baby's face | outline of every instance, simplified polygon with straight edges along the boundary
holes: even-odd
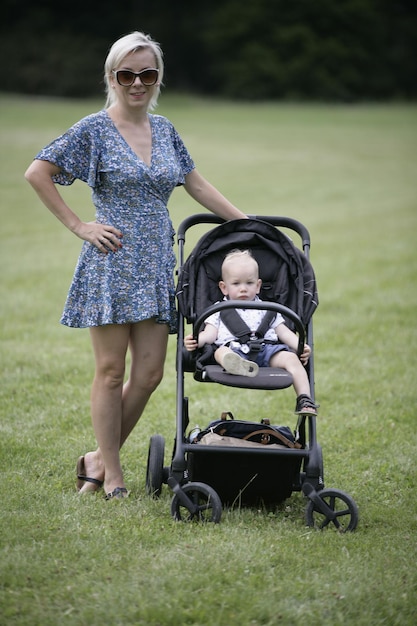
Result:
[[[235,300],[254,300],[256,295],[260,292],[261,282],[258,276],[258,268],[256,263],[250,259],[234,263],[228,263],[224,271],[223,279],[219,284],[222,293],[230,299]]]

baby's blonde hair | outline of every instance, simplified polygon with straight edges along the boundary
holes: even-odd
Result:
[[[232,249],[226,256],[222,264],[222,276],[227,270],[227,265],[242,262],[253,262],[259,272],[257,260],[253,256],[250,250]]]

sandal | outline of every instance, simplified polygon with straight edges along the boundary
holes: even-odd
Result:
[[[124,487],[116,487],[113,491],[106,494],[105,498],[106,500],[117,499],[122,499],[127,498],[129,494],[127,489]]]
[[[76,486],[78,493],[82,488],[84,483],[88,482],[95,486],[86,491],[92,492],[96,491],[103,486],[104,481],[92,477],[86,476],[85,463],[85,456],[80,456],[77,461],[76,467],[76,471],[77,481]]]
[[[308,395],[304,394],[298,396],[296,403],[295,414],[300,415],[312,415],[316,416],[319,405],[314,402]]]

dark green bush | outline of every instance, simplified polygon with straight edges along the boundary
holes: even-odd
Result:
[[[161,0],[155,5],[134,0],[116,3],[105,0],[99,3],[74,0],[71,4],[40,0],[24,9],[18,0],[4,0],[0,25],[0,51],[3,62],[2,90],[32,94],[81,97],[102,94],[102,68],[109,45],[121,35],[136,29],[147,31],[162,44],[166,59],[166,83],[169,88],[247,100],[292,98],[343,101],[390,98],[415,98],[417,94],[416,68],[417,50],[417,4],[411,0],[262,0],[244,2],[240,0],[182,1]]]

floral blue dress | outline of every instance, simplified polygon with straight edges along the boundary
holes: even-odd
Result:
[[[184,184],[186,175],[193,170],[194,164],[180,137],[171,123],[165,117],[149,114],[152,132],[152,158],[150,168],[132,150],[117,129],[105,109],[81,120],[40,152],[35,158],[49,161],[60,167],[61,171],[54,179],[55,184],[70,185],[76,178],[85,182],[92,188],[92,197],[96,210],[96,221],[117,227],[123,234],[123,247],[115,253],[102,254],[93,244],[84,241],[69,291],[61,321],[65,325],[78,328],[114,324],[132,323],[153,318],[159,323],[168,323],[170,333],[176,332],[176,314],[174,290],[174,269],[176,261],[173,249],[174,230],[167,208],[169,197],[176,186]]]

